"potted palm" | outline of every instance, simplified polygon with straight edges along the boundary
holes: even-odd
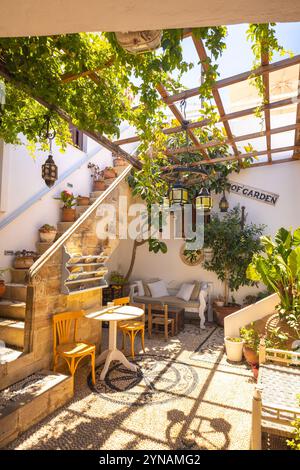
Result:
[[[71,222],[75,221],[76,216],[76,212],[75,208],[72,207],[75,206],[77,202],[77,198],[73,195],[73,193],[66,190],[65,190],[63,191],[62,191],[59,198],[54,198],[58,200],[59,200],[63,203],[62,212],[62,217],[61,221],[64,222]]]
[[[88,163],[88,167],[91,171],[91,177],[93,180],[93,191],[104,191],[107,187],[107,186],[104,180],[103,174],[103,170],[101,170],[99,166],[93,163]]]
[[[47,224],[45,224],[39,228],[39,234],[40,240],[41,242],[52,243],[54,240],[56,236],[57,232],[56,228],[54,226]]]
[[[246,272],[249,279],[255,282],[263,282],[269,291],[276,292],[279,298],[279,303],[277,306],[277,313],[267,320],[266,330],[278,328],[289,336],[290,342],[287,346],[291,346],[296,341],[300,339],[300,227],[293,232],[282,227],[277,232],[273,240],[268,236],[261,237],[261,243],[264,250],[263,254],[255,253],[251,261]]]

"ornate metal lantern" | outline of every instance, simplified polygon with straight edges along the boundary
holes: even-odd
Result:
[[[53,159],[52,152],[52,142],[55,136],[55,131],[51,132],[50,131],[50,116],[46,116],[46,138],[48,139],[49,143],[49,148],[50,152],[48,157],[46,161],[42,166],[42,177],[48,187],[52,187],[57,179],[58,177],[58,168]]]
[[[52,187],[57,179],[58,177],[58,169],[53,159],[53,156],[50,154],[47,159],[45,163],[42,166],[42,177],[48,187]]]
[[[120,46],[128,52],[133,54],[137,54],[152,51],[160,47],[161,42],[162,30],[144,30],[146,31],[124,32],[115,32],[116,38]]]
[[[223,195],[219,203],[219,207],[221,212],[224,213],[228,211],[229,205],[227,198],[226,200],[225,192],[223,192]]]
[[[202,210],[206,211],[204,212],[209,212],[213,206],[212,199],[211,195],[208,189],[204,187],[202,187],[197,197],[196,198],[196,208]]]
[[[187,203],[188,203],[188,190],[181,184],[183,183],[176,182],[170,190],[169,196],[171,205],[172,204],[178,204],[183,205]]]

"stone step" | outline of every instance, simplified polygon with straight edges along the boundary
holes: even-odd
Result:
[[[0,317],[0,340],[4,341],[6,345],[7,344],[12,346],[16,346],[23,349],[24,343],[24,327],[25,323],[22,321],[11,319],[4,318]]]
[[[15,300],[19,301],[26,302],[27,292],[27,286],[26,284],[18,283],[6,283],[6,290],[4,294],[4,298],[6,299]]]
[[[53,244],[53,242],[50,243],[46,242],[36,242],[36,250],[39,255],[41,255],[49,249]]]
[[[25,302],[9,300],[10,299],[4,299],[0,300],[0,317],[5,318],[23,320],[25,319],[26,306]]]
[[[58,222],[57,227],[58,233],[60,233],[60,234],[65,232],[72,226],[74,222]]]
[[[29,270],[30,269],[18,269],[12,268],[10,269],[11,275],[11,282],[14,283],[19,283],[23,284],[26,283],[26,277]]]
[[[76,212],[77,218],[83,214],[89,207],[90,206],[77,206],[76,208]]]
[[[72,399],[74,394],[73,383],[73,377],[50,371],[43,370],[31,375],[7,388],[0,392],[0,399],[1,403],[0,414],[0,448],[2,448],[15,439],[29,428],[43,419]]]
[[[105,191],[92,191],[90,194],[90,203],[93,198],[94,200],[101,196]]]
[[[118,176],[126,169],[128,165],[124,166],[116,166],[115,165],[114,170],[117,172]]]

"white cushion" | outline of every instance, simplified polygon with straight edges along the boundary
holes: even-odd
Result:
[[[159,281],[151,283],[148,283],[148,286],[151,293],[151,296],[155,298],[158,297],[168,296],[169,295],[164,281],[162,280]]]
[[[142,280],[137,280],[139,281],[135,281],[136,286],[137,284],[138,292],[138,296],[144,296],[145,294],[144,288]]]
[[[195,286],[194,284],[184,283],[183,283],[180,288],[176,296],[177,297],[186,301],[187,302],[189,301],[192,293]]]

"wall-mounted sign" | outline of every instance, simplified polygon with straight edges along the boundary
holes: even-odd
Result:
[[[280,195],[273,193],[260,189],[256,188],[236,182],[230,181],[230,191],[237,194],[252,199],[271,205],[275,205]]]

